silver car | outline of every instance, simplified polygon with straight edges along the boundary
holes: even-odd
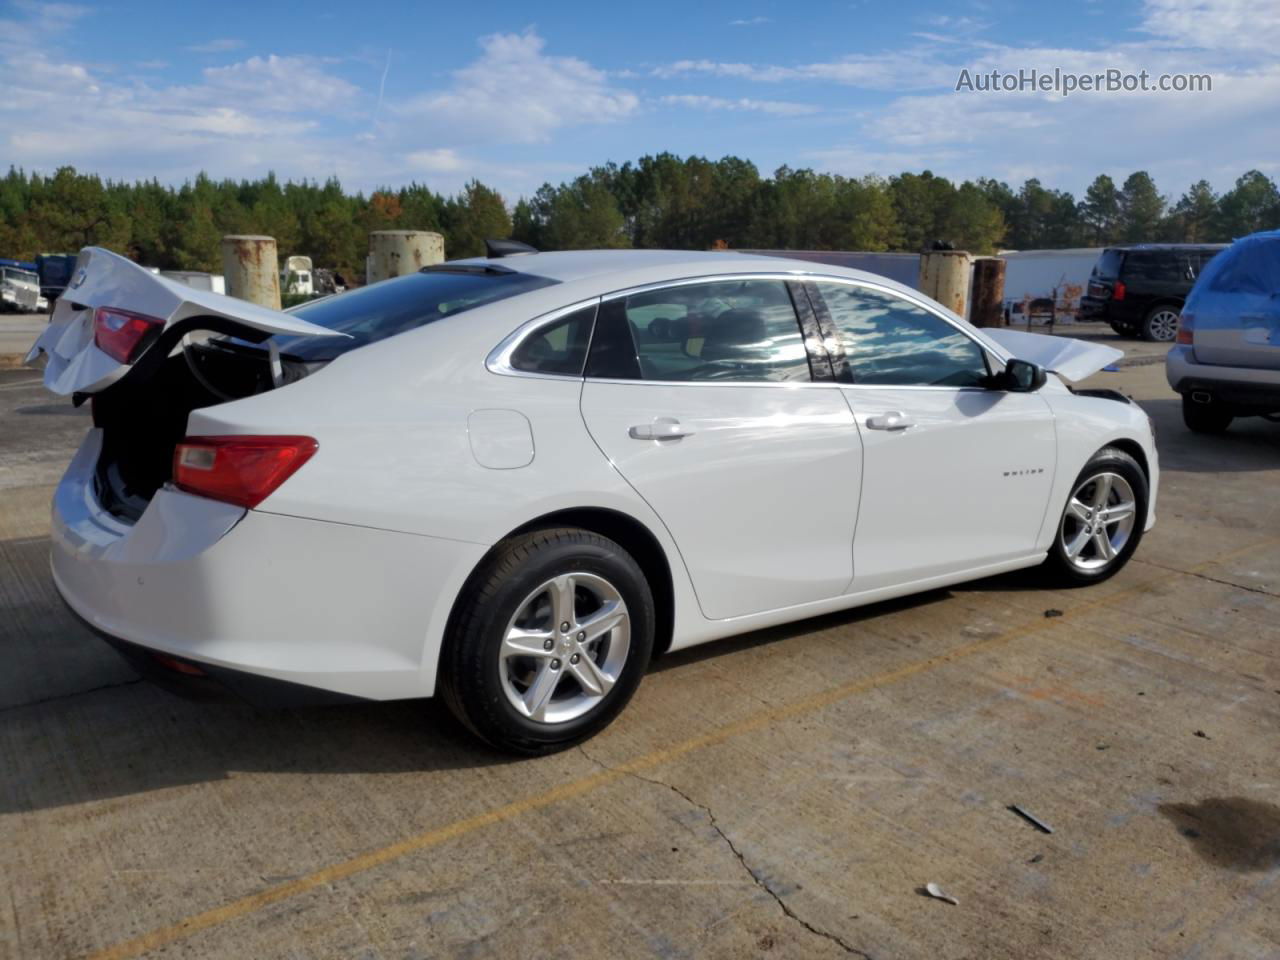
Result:
[[[1245,236],[1211,261],[1201,273],[1183,308],[1176,340],[1165,361],[1169,385],[1182,396],[1184,423],[1194,432],[1219,433],[1226,430],[1236,417],[1259,416],[1275,419],[1280,412],[1280,231],[1268,231]]]

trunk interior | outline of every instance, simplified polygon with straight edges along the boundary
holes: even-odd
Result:
[[[319,366],[280,358],[276,367],[268,350],[225,339],[214,339],[182,346],[144,377],[126,374],[120,381],[92,397],[93,423],[103,430],[103,445],[95,476],[95,492],[101,506],[120,521],[136,523],[158,489],[171,480],[174,450],[185,435],[189,412],[274,389],[302,378]]]

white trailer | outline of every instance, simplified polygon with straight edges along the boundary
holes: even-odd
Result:
[[[1069,248],[1056,250],[1002,251],[997,255],[1007,261],[1004,294],[1006,315],[1010,323],[1044,323],[1052,316],[1055,322],[1076,322],[1081,297],[1087,289],[1089,276],[1101,253],[1103,248]]]
[[[158,272],[162,276],[171,279],[198,290],[203,290],[220,294],[226,294],[225,278],[220,275],[197,271],[164,270]]]

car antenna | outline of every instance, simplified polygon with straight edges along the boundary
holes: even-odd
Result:
[[[486,257],[492,259],[518,255],[531,254],[540,252],[535,248],[525,243],[509,239],[485,238]]]

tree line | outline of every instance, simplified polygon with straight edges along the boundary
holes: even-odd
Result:
[[[606,164],[560,185],[546,184],[510,209],[500,193],[474,179],[455,195],[444,195],[420,184],[349,195],[336,179],[282,183],[272,174],[257,180],[215,180],[202,173],[178,187],[148,181],[111,181],[64,166],[48,176],[12,168],[0,182],[0,256],[26,259],[40,252],[73,252],[86,245],[101,245],[158,268],[221,271],[219,238],[230,233],[261,233],[276,237],[281,255],[308,254],[319,265],[362,276],[369,231],[399,228],[432,230],[443,234],[449,258],[482,254],[485,237],[514,237],[543,250],[616,247],[661,248],[826,249],[916,252],[940,241],[978,254],[1004,249],[1046,249],[1128,242],[1213,242],[1280,225],[1280,192],[1270,177],[1251,169],[1220,196],[1202,179],[1175,200],[1161,193],[1147,171],[1134,172],[1118,186],[1109,175],[1098,175],[1080,199],[1030,178],[1017,188],[987,177],[957,184],[929,172],[853,178],[784,166],[765,177],[747,160],[730,156],[717,160],[660,153],[622,164]]]

